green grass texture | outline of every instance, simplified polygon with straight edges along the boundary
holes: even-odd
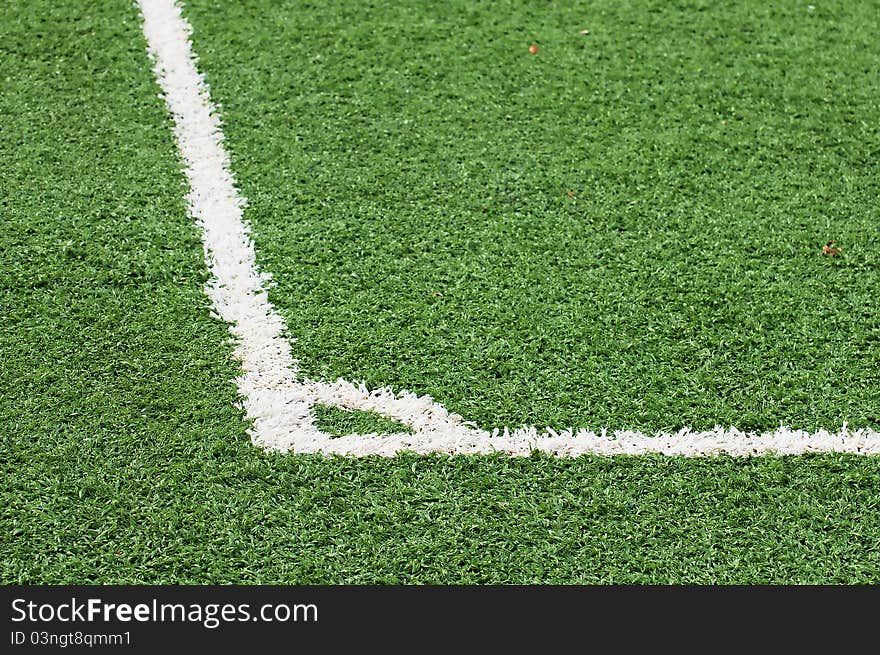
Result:
[[[880,73],[876,65],[877,4],[853,2],[827,4],[744,2],[422,2],[418,0],[305,4],[265,0],[243,3],[192,0],[185,11],[194,26],[194,47],[225,121],[226,140],[255,231],[259,263],[279,284],[269,295],[287,321],[304,374],[320,379],[340,377],[427,394],[484,428],[527,425],[656,431],[733,425],[743,429],[873,427],[880,425],[880,316],[876,300],[878,273]],[[835,258],[820,254],[829,239],[844,251]]]
[[[411,433],[412,431],[409,427],[391,419],[387,419],[371,411],[347,410],[328,405],[316,404],[313,409],[316,424],[319,429],[334,437],[338,437],[353,434],[363,434],[376,433],[381,434],[404,433]]]
[[[776,458],[581,457],[576,459],[424,456],[356,459],[267,454],[250,444],[233,382],[237,371],[225,326],[212,319],[202,289],[207,276],[199,238],[184,209],[185,183],[167,115],[151,71],[136,9],[128,0],[0,4],[0,349],[0,583],[494,584],[499,583],[878,583],[880,572],[880,458],[833,455]],[[275,15],[268,6],[212,5],[187,6],[213,90],[222,104],[236,172],[248,197],[260,255],[281,286],[272,292],[279,304],[299,282],[294,262],[273,268],[298,235],[326,260],[309,264],[325,291],[352,248],[373,265],[381,263],[363,239],[348,239],[338,256],[312,247],[342,230],[374,229],[377,248],[389,248],[387,230],[409,230],[390,212],[385,226],[346,219],[339,203],[363,203],[372,179],[377,212],[387,195],[412,193],[414,217],[425,174],[436,165],[476,171],[473,161],[447,159],[442,145],[424,151],[425,167],[375,167],[350,151],[352,169],[343,175],[330,166],[364,135],[333,119],[319,138],[340,140],[326,155],[326,164],[302,172],[288,161],[314,149],[296,145],[296,114],[285,107],[352,91],[327,70],[324,90],[279,84],[263,87],[263,75],[291,75],[340,40],[350,44],[352,66],[372,39],[394,48],[393,19],[420,16],[427,29],[413,30],[407,44],[443,21],[426,8],[378,6],[390,27],[356,21],[368,5],[298,6]],[[590,37],[638,40],[640,32],[621,17],[643,11],[629,4],[579,13],[551,11],[540,21],[521,8],[499,4],[497,23],[479,23],[461,7],[458,57],[485,46],[475,38],[490,28],[513,44],[485,63],[486,80],[554,79],[547,55],[569,29],[591,28]],[[802,245],[818,286],[870,276],[864,215],[857,215],[850,233],[834,235],[847,250],[838,262],[813,257],[814,243],[827,237],[818,227]],[[288,62],[278,71],[264,69],[265,48],[248,49],[254,67],[249,85],[238,62],[249,32],[276,15],[292,22],[250,33],[253,44],[288,30]],[[826,221],[854,203],[861,186],[821,170],[801,193],[827,194]],[[548,142],[540,152],[486,140],[487,164],[503,151],[539,160],[572,155],[564,142]],[[458,215],[464,240],[490,234],[454,209],[468,194],[446,191],[438,202],[455,210],[424,216],[425,224]],[[316,408],[321,423],[363,430],[370,417]],[[559,232],[559,257],[568,252],[558,222],[544,227],[504,213],[525,236]],[[613,239],[595,234],[588,252],[626,238],[635,249],[636,213],[625,214],[627,230]],[[441,315],[460,293],[451,285],[423,290]],[[775,241],[774,226],[755,215],[751,242],[758,250]],[[519,196],[524,208],[538,198],[556,203],[557,182],[549,183]],[[248,104],[229,91],[240,83],[254,95],[276,93],[276,104]],[[856,40],[835,41],[842,70],[854,65]],[[364,344],[339,342],[339,358],[314,357],[312,366],[342,362]],[[462,102],[488,84],[444,81],[443,94],[460,87]],[[607,146],[612,162],[595,162],[597,179],[606,164],[623,175],[625,154]],[[587,214],[566,196],[558,220],[579,221]],[[829,130],[841,140],[872,130],[858,122]],[[455,135],[456,148],[472,149],[483,128]],[[318,39],[328,46],[303,59],[295,44]],[[272,193],[265,185],[272,168],[291,179]],[[382,72],[363,88],[380,94],[388,63],[374,62]],[[483,198],[490,214],[507,201],[493,191]],[[848,287],[826,299],[826,304],[852,301]],[[474,250],[504,247],[496,235],[491,243],[467,241]],[[542,46],[538,55],[519,59],[532,40]],[[304,306],[314,321],[317,298],[305,295]],[[600,40],[576,42],[582,57]],[[483,388],[480,405],[491,411],[491,393]],[[352,280],[345,294],[377,279]],[[853,389],[853,413],[867,398]],[[848,314],[824,313],[847,327]],[[534,102],[566,115],[558,102]],[[367,302],[357,316],[367,320],[374,308]],[[484,175],[513,176],[513,159],[507,169]],[[660,25],[678,14],[651,14]],[[425,385],[443,381],[441,365]],[[221,60],[230,66],[228,79],[218,74]],[[764,29],[775,23],[758,7]],[[351,85],[365,76],[352,67]],[[868,147],[848,140],[839,149]],[[638,118],[634,108],[620,130]],[[607,68],[612,57],[594,54]],[[643,194],[664,192],[644,184]],[[325,111],[342,111],[334,99]],[[288,201],[301,208],[285,215]]]

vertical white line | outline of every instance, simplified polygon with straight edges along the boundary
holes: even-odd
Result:
[[[174,130],[190,189],[186,197],[190,214],[201,229],[206,260],[212,277],[205,289],[218,315],[229,324],[235,341],[234,354],[241,361],[242,373],[236,380],[247,414],[255,423],[254,441],[260,442],[260,434],[269,429],[316,436],[308,400],[296,382],[297,366],[291,355],[289,343],[283,338],[284,322],[268,301],[264,284],[269,278],[257,272],[253,242],[241,215],[245,202],[237,192],[231,172],[218,116],[211,102],[206,84],[196,68],[189,41],[191,29],[172,0],[142,0],[143,28],[154,63],[155,72],[174,122]]]

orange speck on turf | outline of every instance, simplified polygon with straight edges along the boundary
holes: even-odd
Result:
[[[537,54],[539,50],[538,46],[534,45],[531,45],[529,48],[529,52],[533,54]]]

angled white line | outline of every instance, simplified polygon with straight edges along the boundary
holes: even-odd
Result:
[[[382,389],[372,392],[342,380],[332,384],[298,379],[298,365],[291,355],[283,320],[268,299],[266,289],[269,276],[258,272],[252,239],[241,213],[246,203],[236,190],[225,149],[219,118],[211,102],[207,86],[197,70],[188,37],[191,29],[172,0],[142,0],[143,26],[155,72],[174,122],[174,129],[190,189],[187,198],[190,214],[201,229],[206,260],[212,277],[205,290],[217,314],[230,325],[235,344],[234,354],[242,364],[242,374],[236,381],[248,417],[253,419],[252,441],[269,449],[320,452],[332,443],[332,438],[316,429],[310,408],[319,402],[351,409],[374,410],[412,426],[416,434],[430,434],[432,440],[451,442],[472,436],[472,428],[429,398]]]
[[[867,430],[810,433],[783,428],[761,434],[745,433],[733,428],[696,432],[659,433],[652,436],[630,431],[602,432],[525,428],[484,431],[425,396],[385,388],[372,391],[341,379],[333,383],[301,379],[287,339],[283,319],[269,301],[266,289],[270,276],[257,269],[253,242],[243,216],[244,200],[237,192],[225,149],[220,122],[190,45],[191,28],[173,0],[139,0],[144,20],[143,28],[154,70],[174,123],[174,131],[190,189],[187,196],[189,214],[201,229],[206,261],[212,277],[205,289],[218,316],[228,323],[234,342],[234,355],[241,363],[242,372],[236,381],[245,412],[255,426],[250,431],[252,442],[268,450],[331,454],[391,456],[402,450],[464,454],[500,452],[526,456],[536,449],[559,456],[663,453],[669,455],[699,456],[723,454],[747,456],[771,453],[841,452],[880,455],[880,433]],[[347,409],[371,410],[412,427],[413,434],[329,436],[316,427],[311,409],[317,402]]]

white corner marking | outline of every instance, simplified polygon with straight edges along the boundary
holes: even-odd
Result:
[[[189,38],[191,29],[174,0],[139,0],[144,20],[143,27],[154,69],[174,124],[174,131],[190,189],[186,197],[189,213],[201,230],[205,257],[212,278],[205,289],[218,316],[228,323],[242,372],[236,381],[246,414],[253,422],[251,440],[265,449],[286,452],[391,456],[403,450],[425,453],[474,454],[501,452],[513,455],[529,455],[534,449],[558,456],[575,456],[587,453],[607,455],[657,453],[686,456],[788,454],[831,452],[880,455],[880,433],[866,429],[811,433],[782,427],[766,433],[748,433],[721,427],[708,431],[647,434],[627,431],[554,430],[529,427],[484,431],[427,397],[385,388],[374,391],[341,379],[332,383],[302,379],[285,335],[285,322],[269,301],[266,286],[269,276],[257,268],[252,238],[243,217],[244,200],[236,190],[217,112],[211,101],[207,85],[197,69]],[[356,435],[334,438],[317,429],[311,409],[318,402],[352,410],[371,410],[412,427],[412,434]]]

